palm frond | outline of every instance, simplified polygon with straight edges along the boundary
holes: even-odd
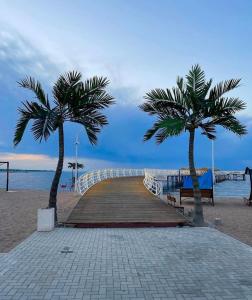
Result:
[[[241,123],[238,119],[233,116],[229,116],[227,117],[221,117],[213,119],[212,122],[213,124],[218,125],[234,133],[239,136],[241,136],[247,134],[247,131],[246,126]]]
[[[144,141],[146,141],[153,137],[155,134],[157,144],[159,144],[163,142],[166,138],[179,135],[185,128],[185,122],[183,119],[177,118],[168,118],[164,119],[160,119],[156,122],[154,124],[152,128],[148,130],[144,136]]]
[[[101,91],[96,93],[91,94],[86,104],[96,108],[97,109],[103,109],[107,108],[111,105],[115,103],[114,98],[104,90]],[[83,103],[84,102],[81,102],[81,106]]]
[[[106,77],[99,77],[95,76],[91,78],[86,80],[83,84],[83,90],[87,95],[91,95],[95,93],[97,93],[97,91],[102,91],[108,86],[110,82],[109,81]]]
[[[18,121],[15,129],[14,138],[13,140],[14,146],[17,146],[20,142],[21,141],[24,134],[26,128],[29,122],[32,118],[30,114],[26,112],[22,109],[18,109],[20,116],[19,120]]]
[[[205,87],[205,74],[204,72],[198,64],[197,64],[193,66],[186,77],[187,83],[186,81],[187,89],[187,90],[196,95],[200,95]]]
[[[81,118],[84,116],[88,118],[91,116],[95,118],[98,116],[100,110],[107,108],[111,105],[115,103],[114,98],[104,90],[102,89],[93,90],[92,93],[88,94],[85,92],[87,91],[82,88],[84,87],[78,87],[72,101],[68,103],[67,114],[67,119],[72,120],[76,119]]]
[[[40,117],[34,120],[31,130],[32,130],[35,140],[39,140],[41,143],[42,139],[47,140],[51,133],[56,129],[55,122],[54,118],[50,112],[46,111],[42,112],[41,110],[41,114]]]
[[[83,115],[79,117],[75,117],[69,120],[72,122],[80,124],[85,128],[88,137],[91,144],[96,144],[97,142],[97,135],[100,131],[103,126],[108,125],[108,121],[106,116],[101,113],[97,110],[89,110],[85,112],[87,113],[83,113]]]
[[[171,116],[173,117],[178,116],[180,117],[186,115],[186,109],[187,109],[184,105],[183,98],[180,93],[179,89],[176,89],[172,90],[172,92],[168,89],[165,90],[161,89],[156,89],[146,94],[145,99],[149,100],[139,106],[140,109],[146,112],[151,115],[159,115],[161,118],[163,114],[167,117]]]
[[[166,101],[175,102],[175,100],[173,96],[171,91],[168,89],[164,90],[164,89],[157,88],[152,90],[143,97],[146,99],[152,101]]]
[[[98,141],[97,135],[100,131],[100,127],[92,126],[88,124],[89,125],[85,125],[85,130],[87,134],[89,140],[92,145],[96,145]]]
[[[49,136],[55,129],[55,119],[53,111],[45,109],[43,106],[35,102],[30,102],[26,101],[28,102],[22,103],[23,107],[18,109],[20,117],[17,123],[14,136],[14,145],[17,145],[21,140],[23,136],[25,130],[29,122],[29,121],[33,121],[33,126],[32,124],[31,130],[36,140],[39,139],[41,142],[43,138],[46,140]]]
[[[210,90],[209,95],[209,100],[210,100],[214,101],[219,99],[221,97],[226,93],[238,87],[241,80],[242,79],[229,79],[231,80],[226,80],[219,83]]]
[[[39,102],[47,108],[50,109],[50,104],[48,98],[48,97],[45,93],[40,83],[33,78],[31,77],[27,77],[19,82],[18,81],[19,86],[30,90],[34,93]]]
[[[207,110],[206,111],[206,116],[213,116],[211,117],[217,116],[232,115],[246,108],[246,103],[238,98],[234,98],[230,97],[231,98],[220,98],[217,100],[208,102]]]
[[[53,88],[52,92],[57,106],[58,105],[64,106],[65,105],[72,100],[76,87],[82,83],[80,81],[81,77],[81,73],[80,73],[76,71],[71,71],[69,72],[64,74],[60,76],[54,85]]]
[[[213,140],[217,137],[215,136],[216,132],[215,125],[211,123],[211,121],[209,122],[205,122],[207,123],[201,124],[199,125],[202,130],[202,134],[207,136],[209,139]]]

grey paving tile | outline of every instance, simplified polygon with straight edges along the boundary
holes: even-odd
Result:
[[[210,228],[170,228],[120,229],[81,229],[61,228],[49,233],[35,233],[9,253],[0,256],[0,300],[9,299],[45,299],[49,300],[58,299],[99,299],[104,300],[119,299],[178,299],[183,300],[200,299],[252,299],[252,248],[230,237]],[[70,247],[72,253],[60,253],[65,247]]]

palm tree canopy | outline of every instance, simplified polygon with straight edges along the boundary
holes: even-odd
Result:
[[[60,76],[54,85],[52,92],[54,101],[50,102],[40,83],[31,77],[27,77],[19,83],[20,87],[30,89],[35,95],[35,101],[27,101],[22,103],[22,107],[19,109],[20,117],[16,127],[14,139],[14,145],[17,145],[21,140],[29,121],[33,121],[31,129],[35,139],[41,141],[48,138],[50,134],[59,128],[65,122],[73,122],[81,124],[85,128],[89,141],[93,144],[97,144],[97,135],[102,127],[108,123],[106,116],[99,111],[114,103],[112,96],[108,94],[105,90],[109,83],[106,77],[93,77],[83,82],[81,80],[81,73],[73,71]]]
[[[75,169],[76,167],[76,163],[74,162],[68,162],[68,168],[70,168]],[[80,163],[77,163],[77,168],[79,169],[83,169],[84,168],[84,164]]]
[[[145,97],[147,101],[140,106],[141,109],[149,114],[158,117],[152,128],[147,131],[143,139],[148,141],[151,137],[155,136],[157,143],[162,143],[167,137],[179,135],[184,131],[191,131],[201,127],[202,133],[210,139],[215,139],[216,127],[218,125],[223,127],[238,135],[243,135],[247,133],[246,128],[234,115],[246,107],[246,103],[238,98],[226,97],[226,93],[238,87],[241,79],[232,79],[221,82],[212,88],[212,78],[207,82],[204,72],[199,65],[194,65],[184,79],[178,76],[176,86],[171,89],[154,89],[147,93]]]

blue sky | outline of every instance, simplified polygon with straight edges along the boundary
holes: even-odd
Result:
[[[13,167],[30,168],[53,168],[57,160],[57,135],[52,136],[47,143],[37,144],[28,130],[22,143],[13,149],[12,139],[17,117],[17,108],[22,100],[28,99],[31,95],[17,87],[16,82],[28,74],[40,80],[48,91],[59,74],[74,69],[82,71],[84,78],[95,75],[107,76],[111,80],[110,91],[118,103],[106,112],[109,118],[110,124],[99,136],[99,144],[95,148],[89,145],[84,132],[77,126],[66,125],[66,161],[71,160],[74,152],[73,140],[76,134],[80,132],[80,146],[79,153],[82,161],[88,169],[108,167],[141,167],[174,168],[187,166],[187,134],[177,138],[173,138],[158,147],[153,141],[142,143],[143,134],[151,125],[154,120],[138,110],[137,106],[143,101],[143,96],[149,89],[172,87],[175,83],[177,75],[184,76],[193,64],[198,63],[203,67],[208,77],[213,78],[214,82],[231,78],[242,78],[242,84],[232,95],[239,97],[247,102],[247,109],[238,117],[248,125],[249,135],[241,139],[222,130],[218,130],[218,138],[215,143],[216,167],[227,169],[241,169],[252,164],[250,147],[252,143],[251,129],[252,105],[252,61],[251,57],[252,49],[252,1],[237,1],[189,0],[173,1],[112,0],[104,1],[30,1],[8,1],[0,0],[0,97],[1,105],[0,134],[0,159],[9,159]],[[211,144],[206,138],[198,135],[196,143],[196,158],[197,166],[211,166]]]

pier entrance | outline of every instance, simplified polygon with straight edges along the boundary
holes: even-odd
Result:
[[[135,176],[137,177],[127,177],[108,179],[102,181],[91,187],[80,199],[76,206],[71,213],[65,225],[71,225],[77,227],[151,227],[171,227],[186,224],[186,220],[181,214],[177,212],[175,208],[168,205],[163,202],[157,197],[150,193],[143,185],[143,177]]]

